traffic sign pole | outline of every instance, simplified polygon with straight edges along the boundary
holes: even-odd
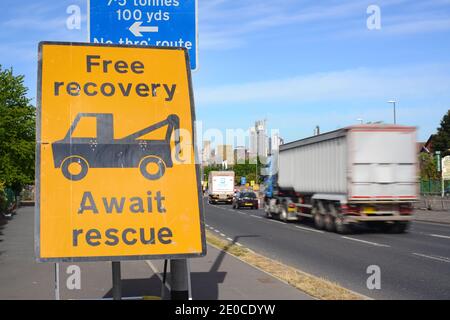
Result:
[[[165,296],[165,291],[166,281],[167,273],[168,259],[165,259],[164,262],[163,272],[163,276],[161,288],[161,299],[164,300]]]
[[[60,295],[59,278],[59,263],[55,263],[55,296],[55,300],[60,300]]]
[[[121,266],[120,262],[114,261],[112,261],[112,273],[113,293],[113,299],[116,300],[121,300],[122,298],[122,293],[121,272]]]
[[[187,259],[174,259],[170,261],[171,296],[171,300],[189,300],[189,279],[190,275],[188,271]]]

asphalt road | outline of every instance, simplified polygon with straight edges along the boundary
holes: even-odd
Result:
[[[207,256],[189,260],[191,274],[192,296],[194,300],[204,299],[209,300],[247,300],[251,299],[262,300],[308,300],[312,298],[289,285],[255,268],[228,254],[208,245]],[[55,299],[55,263],[39,263],[35,262],[34,243],[34,207],[22,207],[11,220],[0,219],[0,300],[29,299]],[[59,274],[60,298],[65,300],[72,299],[112,299],[112,286],[111,263],[106,261],[99,262],[59,263]],[[163,260],[121,261],[122,293],[125,299],[139,299],[144,296],[160,297],[162,288]],[[78,269],[79,286],[75,288],[73,274]],[[171,295],[167,286],[165,290],[165,300]],[[167,277],[170,279],[170,269]]]
[[[277,220],[265,218],[263,210],[250,210],[246,209],[234,210],[228,205],[210,205],[205,203],[207,228],[223,237],[235,240],[240,244],[262,254],[309,273],[338,283],[347,288],[375,299],[450,299],[450,225],[444,225],[418,222],[414,222],[407,234],[388,234],[362,229],[353,234],[344,236],[334,233],[316,230],[310,222],[292,222],[284,223]],[[366,269],[372,265],[378,266],[381,271],[381,289],[368,290],[366,282],[369,276]]]

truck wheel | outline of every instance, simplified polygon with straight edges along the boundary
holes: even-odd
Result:
[[[326,214],[324,219],[325,229],[330,232],[334,232],[336,229],[335,218],[337,215],[337,211],[335,206],[333,205],[335,204],[330,204],[328,207],[328,211]]]
[[[345,224],[342,217],[338,216],[335,220],[335,228],[337,233],[342,234],[347,234],[351,232],[351,227],[349,224]]]
[[[331,214],[327,213],[324,218],[324,226],[327,231],[332,232],[335,230],[335,223],[334,218]]]
[[[165,172],[165,165],[162,159],[152,156],[148,156],[150,157],[146,157],[141,161],[139,166],[141,174],[146,178],[150,180],[157,180],[161,178],[164,174]]]
[[[323,215],[318,212],[317,211],[314,215],[314,222],[315,226],[317,229],[322,230],[324,227],[324,220]]]
[[[63,174],[66,179],[73,181],[78,181],[83,179],[87,174],[89,166],[86,160],[78,156],[72,156],[67,158],[66,158],[61,165],[61,169]]]
[[[391,233],[395,233],[399,234],[407,232],[407,231],[409,227],[409,222],[395,222],[390,228],[389,232]]]
[[[288,218],[287,208],[286,210],[285,206],[283,206],[280,216],[280,220],[284,222],[287,222],[288,221],[287,216]]]
[[[270,218],[274,218],[273,217],[270,211],[270,207],[266,202],[264,205],[264,211],[266,215],[266,217],[270,219]]]

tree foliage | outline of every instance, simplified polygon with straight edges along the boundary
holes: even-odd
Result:
[[[256,164],[254,160],[252,161],[246,160],[245,163],[239,163],[228,167],[228,171],[235,171],[235,184],[240,184],[241,177],[245,177],[248,183],[251,181],[255,181],[256,183],[260,183],[263,181],[263,177],[261,175],[261,169],[263,166],[259,158]],[[204,179],[207,180],[209,175],[209,171],[222,171],[224,170],[222,166],[218,164],[212,165],[204,167],[203,170]]]
[[[441,151],[442,156],[450,155],[450,110],[448,110],[448,111],[444,116],[440,124],[440,126],[437,130],[437,134],[434,136],[433,141],[433,149],[436,151]]]
[[[420,172],[420,176],[422,180],[438,180],[439,178],[439,174],[437,170],[437,161],[435,157],[431,154],[425,153],[421,153],[419,156]]]
[[[12,188],[16,193],[20,192],[23,185],[34,183],[35,130],[35,108],[31,105],[30,100],[26,95],[28,90],[24,85],[24,76],[15,76],[12,70],[7,69],[3,71],[0,64],[0,180],[8,187]]]

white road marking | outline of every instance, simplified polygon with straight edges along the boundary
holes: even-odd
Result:
[[[443,262],[448,263],[450,263],[450,258],[438,256],[431,256],[418,253],[411,253],[414,255],[426,258]]]
[[[220,233],[220,231],[216,229],[214,230],[216,233]]]
[[[250,215],[250,216],[255,218],[262,219],[262,217],[254,215]]]
[[[308,231],[319,233],[324,233],[324,231],[314,229],[310,228],[303,227],[299,226],[295,226],[296,228]]]
[[[219,234],[223,237],[226,237],[226,235],[222,233]]]
[[[448,227],[448,224],[444,223],[432,222],[416,220],[415,219],[414,224],[423,224],[434,225]]]
[[[282,221],[272,220],[268,220],[268,221],[281,224],[285,225],[285,223],[281,222]]]
[[[429,234],[430,236],[440,238],[450,239],[450,236],[441,235],[437,234]]]
[[[233,239],[232,239],[228,237],[227,240],[233,242]]]
[[[237,242],[236,243],[237,245],[242,247],[242,244],[241,244]]]
[[[389,245],[381,244],[373,242],[363,240],[350,237],[348,237],[342,236],[341,238],[345,239],[359,242],[363,243],[380,247],[390,247]]]

